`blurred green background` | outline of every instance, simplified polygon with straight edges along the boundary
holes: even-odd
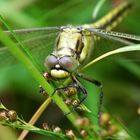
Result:
[[[111,115],[115,118],[119,120],[131,131],[140,138],[140,115],[138,115],[137,110],[140,105],[140,81],[139,52],[132,52],[127,55],[130,61],[123,60],[122,57],[124,55],[117,55],[113,57],[108,58],[97,63],[83,72],[99,80],[103,83],[104,93],[105,93],[104,100],[104,106]],[[25,1],[17,0],[0,0],[0,13],[8,23],[12,29],[35,27],[48,26],[58,26],[70,24],[75,25],[80,25],[93,22],[92,15],[93,10],[96,6],[97,0],[66,0],[68,1],[62,0],[45,0],[23,0]],[[22,116],[27,122],[37,109],[43,102],[45,99],[45,97],[39,94],[38,83],[34,80],[30,74],[22,64],[17,64],[12,66],[6,67],[0,69],[0,99],[7,108],[16,110],[18,114]],[[130,11],[128,15],[124,19],[120,25],[115,29],[117,31],[136,34],[140,34],[139,26],[140,20],[140,0],[134,0],[134,7]],[[70,123],[63,114],[53,102],[49,106],[43,114],[36,125],[40,127],[43,122],[47,121],[51,125],[61,126],[66,129],[71,129]],[[83,81],[82,82],[87,89],[89,93],[89,95],[85,103],[92,111],[94,108],[97,104],[98,92],[97,94],[98,89],[87,82]],[[6,140],[13,135],[18,135],[19,131],[2,127],[0,125],[0,140]],[[105,4],[101,8],[98,14],[98,18],[99,18],[112,8],[115,1],[110,0],[106,0]],[[35,140],[39,139],[43,140],[46,139],[45,136],[30,133],[27,139],[31,138]],[[100,51],[100,45],[95,51]],[[131,61],[132,58],[138,61]],[[46,56],[48,53],[46,51]],[[112,49],[114,45],[113,43]],[[9,133],[9,135],[5,134]]]

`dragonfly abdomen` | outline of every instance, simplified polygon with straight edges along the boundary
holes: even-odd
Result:
[[[119,24],[122,20],[124,16],[125,15],[126,15],[128,11],[132,6],[132,1],[130,0],[126,1],[124,1],[118,6],[114,9],[111,11],[106,15],[99,20],[90,26],[93,26],[94,28],[98,28],[102,29],[111,30]]]

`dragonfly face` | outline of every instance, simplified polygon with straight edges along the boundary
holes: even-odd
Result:
[[[45,61],[45,65],[50,69],[50,73],[51,77],[57,78],[58,79],[62,79],[66,78],[70,76],[70,71],[67,69],[73,67],[72,64],[73,62],[71,57],[63,56],[65,57],[60,58],[52,54],[48,56]]]
[[[52,54],[47,57],[45,61],[45,66],[46,66],[50,69],[50,73],[52,77],[59,79],[63,79],[69,77],[71,73],[75,71],[79,66],[84,61],[88,54],[88,51],[86,50],[89,50],[91,45],[92,45],[92,43],[91,41],[88,45],[89,40],[88,40],[90,37],[90,41],[92,37],[90,36],[85,35],[82,29],[69,27],[66,27],[59,33],[55,48]]]

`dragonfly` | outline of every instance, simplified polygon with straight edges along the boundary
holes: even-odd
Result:
[[[25,46],[28,46],[28,48],[35,58],[38,63],[44,63],[43,70],[45,65],[48,69],[48,71],[44,72],[44,77],[50,82],[56,81],[60,82],[66,79],[71,78],[71,83],[63,87],[57,87],[51,96],[53,96],[57,91],[62,90],[66,92],[68,96],[72,96],[73,94],[77,94],[82,93],[83,97],[79,101],[79,102],[74,105],[71,111],[66,114],[68,114],[76,110],[84,101],[87,97],[88,93],[85,87],[80,83],[79,77],[90,82],[100,88],[100,94],[99,103],[98,116],[100,116],[103,97],[103,91],[101,82],[79,72],[79,69],[90,61],[90,56],[95,53],[92,52],[95,47],[96,42],[98,42],[103,38],[117,42],[118,42],[124,45],[130,45],[135,43],[135,41],[140,41],[140,36],[118,32],[110,31],[117,26],[122,20],[127,11],[132,7],[132,1],[124,1],[99,20],[92,24],[87,24],[79,26],[74,26],[70,25],[58,27],[42,27],[36,28],[24,29],[12,30],[20,39]],[[3,62],[12,64],[16,61],[10,53],[6,47],[0,47],[0,51],[1,67],[3,60],[7,60],[7,62]],[[11,31],[4,31],[10,35],[11,35]],[[44,88],[40,88],[40,92],[44,92]],[[47,57],[45,54],[49,52],[50,53]],[[50,49],[54,46],[52,53]],[[41,60],[44,59],[44,62]],[[9,63],[9,59],[11,60]]]

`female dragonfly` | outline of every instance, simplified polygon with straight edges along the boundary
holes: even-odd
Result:
[[[45,59],[44,65],[50,70],[43,75],[50,81],[58,80],[59,81],[66,79],[70,77],[73,82],[65,87],[58,88],[51,94],[53,95],[56,91],[61,90],[67,91],[68,95],[75,93],[83,93],[83,97],[79,101],[73,108],[71,112],[77,109],[80,105],[87,97],[87,91],[80,82],[78,78],[80,77],[98,86],[101,90],[100,95],[99,105],[99,109],[98,116],[100,113],[103,95],[102,84],[98,81],[92,78],[90,78],[81,73],[78,72],[79,69],[88,62],[88,59],[92,53],[96,43],[100,38],[104,38],[120,42],[124,44],[133,44],[133,41],[140,41],[140,37],[138,36],[122,33],[110,31],[114,28],[120,23],[126,13],[132,6],[132,1],[124,1],[110,12],[102,18],[96,22],[92,24],[87,24],[80,26],[75,27],[70,25],[66,26],[58,27],[45,27],[28,29],[24,29],[14,30],[15,33],[22,39],[22,43],[29,47],[30,51],[38,51],[38,49],[43,50],[40,46],[38,42],[47,42],[47,45],[53,45],[48,43],[48,38],[52,38],[53,34],[56,38],[56,39],[53,51]],[[0,56],[1,60],[9,58],[8,55],[10,56],[6,47],[0,47]],[[6,32],[10,34],[9,30],[4,32]],[[11,58],[14,62],[14,59],[11,55]],[[42,93],[43,91],[42,87],[41,89]]]

